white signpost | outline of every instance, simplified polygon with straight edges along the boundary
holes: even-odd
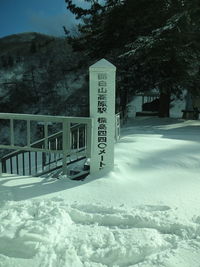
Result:
[[[90,164],[90,170],[91,174],[97,173],[102,170],[108,171],[112,169],[114,165],[114,154],[115,132],[115,85],[116,67],[105,59],[102,59],[96,63],[89,68],[90,74],[90,117],[94,118],[93,140],[91,157]]]

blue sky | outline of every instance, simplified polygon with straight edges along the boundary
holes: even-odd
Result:
[[[0,37],[12,34],[23,32],[38,32],[60,36],[63,35],[63,31],[62,26],[64,25],[68,28],[75,23],[73,16],[66,8],[65,0],[0,0]],[[77,2],[83,3],[83,0],[77,0]]]

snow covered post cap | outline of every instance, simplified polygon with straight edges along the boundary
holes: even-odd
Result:
[[[116,67],[105,59],[102,59],[96,63],[89,68],[90,76],[90,117],[94,118],[93,133],[93,141],[91,154],[90,167],[90,173],[93,174],[98,172],[102,170],[108,171],[112,169],[114,165],[114,158],[115,118],[115,87]]]

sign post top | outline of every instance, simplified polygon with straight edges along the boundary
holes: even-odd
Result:
[[[102,69],[106,69],[114,71],[116,70],[116,67],[111,63],[105,59],[104,58],[100,60],[91,66],[90,67],[89,69],[93,71],[98,70],[96,71],[101,71],[101,69],[104,70]]]

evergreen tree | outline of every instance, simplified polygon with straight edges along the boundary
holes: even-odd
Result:
[[[169,103],[171,94],[180,95],[185,87],[197,95],[199,90],[200,48],[200,36],[199,32],[200,22],[200,8],[198,0],[172,0],[126,0],[122,1],[114,0],[106,0],[104,4],[100,4],[97,0],[84,0],[92,5],[90,9],[84,9],[76,6],[72,0],[66,0],[69,9],[75,14],[77,19],[83,20],[79,25],[79,30],[82,37],[70,39],[75,49],[87,51],[90,56],[96,60],[102,57],[110,58],[117,66],[119,71],[121,81],[120,88],[124,99],[128,99],[127,95],[132,94],[136,91],[143,91],[157,88],[160,93],[160,116],[169,116]]]
[[[192,84],[199,84],[200,53],[200,49],[198,41],[199,37],[198,29],[199,21],[198,17],[195,18],[193,12],[197,11],[199,6],[191,6],[191,2],[190,5],[179,6],[178,12],[170,17],[164,26],[156,29],[149,35],[137,38],[131,45],[129,45],[127,50],[122,57],[126,66],[134,62],[134,68],[133,75],[139,71],[136,75],[137,82],[141,85],[138,87],[144,90],[143,86],[145,85],[147,89],[158,88],[161,94],[160,105],[160,116],[168,116],[169,112],[169,101],[167,104],[163,103],[170,99],[170,95],[171,93],[179,95],[185,87],[196,94],[198,90]],[[150,73],[151,78],[148,77]],[[147,84],[143,81],[147,81]]]

